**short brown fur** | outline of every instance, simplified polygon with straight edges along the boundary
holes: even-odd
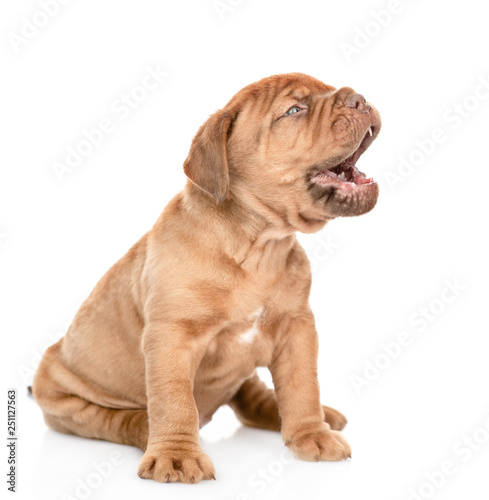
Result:
[[[33,383],[33,394],[43,411],[47,425],[61,432],[137,446],[145,452],[138,467],[138,476],[164,482],[181,481],[191,483],[215,477],[214,465],[199,445],[199,429],[221,405],[229,404],[244,425],[281,431],[284,441],[301,460],[343,460],[351,455],[350,447],[339,432],[347,422],[341,413],[320,404],[317,376],[318,338],[308,300],[311,283],[310,263],[295,236],[296,231],[315,232],[336,216],[360,215],[374,207],[378,192],[376,184],[349,195],[309,184],[309,177],[315,166],[341,161],[357,148],[371,124],[376,137],[381,123],[374,107],[362,115],[344,103],[353,92],[349,87],[338,90],[304,74],[290,74],[271,77],[246,87],[201,127],[194,139],[183,169],[189,178],[186,188],[169,203],[152,229],[108,271],[79,310],[66,335],[45,352]],[[267,388],[254,371],[259,365],[271,369],[275,390]],[[307,114],[284,117],[285,112],[296,103],[307,107]]]

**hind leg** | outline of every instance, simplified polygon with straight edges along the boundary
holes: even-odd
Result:
[[[84,381],[78,378],[63,365],[58,356],[59,346],[55,344],[47,350],[35,375],[32,391],[34,398],[43,411],[46,424],[54,430],[83,437],[110,441],[121,444],[136,446],[144,451],[147,445],[148,435],[148,425],[147,410],[143,408],[137,409],[112,408],[94,403],[88,399],[100,400],[100,395]],[[83,394],[86,398],[79,396]]]
[[[83,437],[104,440],[137,447],[145,452],[148,436],[148,422],[146,410],[131,410],[106,408],[71,395],[65,394],[59,394],[57,398],[49,400],[36,399],[43,408],[45,422],[51,429],[68,434],[73,434]]]
[[[268,388],[264,382],[260,380],[256,373],[245,381],[229,403],[238,418],[244,425],[269,430],[280,431],[281,427],[281,422],[274,390]],[[334,409],[323,405],[324,419],[330,426],[334,430],[342,430],[345,426],[348,420],[340,412]]]

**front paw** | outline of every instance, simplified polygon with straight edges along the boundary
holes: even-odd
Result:
[[[326,425],[323,427],[313,430],[298,431],[289,439],[287,439],[285,443],[295,454],[299,458],[306,461],[340,461],[351,457],[351,448],[340,432],[332,430]]]
[[[138,476],[144,479],[152,479],[161,482],[173,482],[196,483],[204,479],[215,479],[215,469],[209,457],[196,445],[196,449],[192,450],[175,448],[169,449],[148,449],[140,461],[138,471]]]

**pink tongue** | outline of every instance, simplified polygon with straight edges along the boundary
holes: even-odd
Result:
[[[367,184],[371,183],[372,179],[370,178],[366,178],[362,176],[357,176],[359,177],[355,177],[354,180],[355,184]]]
[[[358,185],[364,184],[368,184],[372,182],[372,178],[367,178],[355,167],[353,167],[353,171],[352,171],[354,179],[354,183]]]

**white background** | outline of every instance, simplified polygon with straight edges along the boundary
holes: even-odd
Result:
[[[293,499],[297,498],[372,499],[381,500],[487,498],[489,453],[488,334],[487,303],[488,265],[487,185],[489,180],[487,154],[489,105],[479,79],[489,80],[487,16],[480,1],[468,0],[453,7],[443,0],[406,1],[380,26],[372,13],[389,8],[389,0],[347,1],[223,0],[235,5],[219,16],[211,0],[175,1],[71,0],[16,51],[12,39],[41,11],[36,0],[2,2],[1,12],[0,287],[3,386],[18,388],[19,442],[18,499],[112,498]],[[167,202],[186,182],[181,167],[197,127],[244,85],[274,73],[305,72],[337,87],[352,86],[378,108],[383,118],[383,131],[358,166],[380,182],[380,198],[374,212],[360,218],[335,220],[319,234],[300,237],[315,265],[311,301],[320,334],[320,379],[323,402],[342,410],[350,420],[344,432],[353,449],[353,460],[341,463],[279,462],[283,447],[279,434],[242,428],[227,407],[220,410],[201,434],[203,447],[216,465],[217,481],[195,485],[161,484],[136,478],[140,450],[63,435],[47,430],[36,404],[26,396],[26,389],[43,348],[64,332],[80,304],[106,270],[150,228]],[[76,147],[86,131],[98,126],[102,119],[112,119],[113,129],[73,171],[57,179],[52,162],[64,162],[68,147]],[[124,118],[112,108],[121,95],[135,90],[150,67],[161,67],[169,75]],[[429,138],[435,129],[442,129],[446,140],[421,159],[416,141]],[[391,188],[386,176],[398,173],[400,158],[410,156],[417,165]],[[412,343],[398,350],[397,359],[387,358],[381,345],[394,342],[403,331]],[[95,465],[108,460],[114,451],[121,455],[105,479],[94,475]],[[426,474],[439,470],[450,461],[450,477],[436,477],[430,488]],[[381,370],[370,368],[368,385],[355,387],[369,362],[381,365]],[[445,279],[464,287],[457,296],[444,295]],[[437,312],[423,326],[419,320],[420,306]],[[354,46],[355,36],[365,46],[347,58],[344,43]],[[2,446],[1,470],[6,472],[7,448]],[[481,443],[472,449],[462,440],[473,437]],[[366,41],[357,32],[367,28],[371,34]],[[81,487],[81,482],[94,484],[90,491]]]

